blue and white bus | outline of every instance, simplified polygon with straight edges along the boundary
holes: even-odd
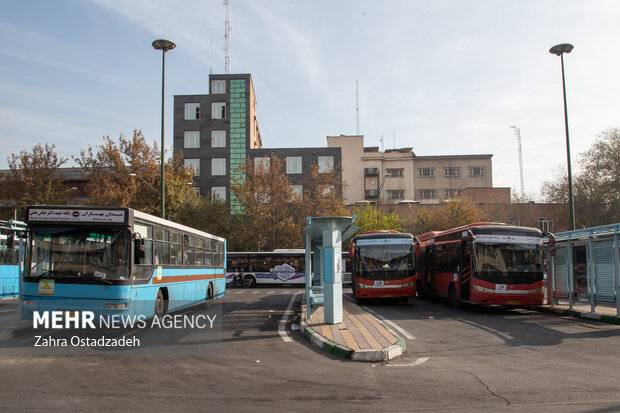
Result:
[[[252,288],[259,284],[282,285],[296,285],[301,286],[305,285],[305,249],[277,249],[273,251],[261,252],[228,252],[226,265],[227,271],[227,282],[232,283],[235,275],[241,273],[244,278],[244,286]],[[347,286],[351,281],[351,260],[347,251],[342,253],[343,283]]]
[[[19,294],[19,266],[23,257],[23,252],[20,256],[20,247],[24,243],[19,241],[25,236],[26,225],[23,222],[11,220],[9,221],[0,221],[0,298],[15,297]]]
[[[235,274],[242,272],[246,287],[254,287],[259,284],[273,284],[304,285],[305,281],[305,250],[301,249],[278,249],[270,252],[229,252],[227,255],[227,265],[226,263],[228,283],[232,282]]]
[[[225,239],[129,208],[111,207],[89,207],[33,206],[26,209],[26,221],[29,233],[20,308],[23,319],[32,319],[32,311],[89,311],[103,315],[141,315],[147,318],[163,317],[166,313],[225,296]]]

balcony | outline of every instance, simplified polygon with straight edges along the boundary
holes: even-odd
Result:
[[[369,190],[365,190],[365,197],[366,199],[371,198],[377,198],[379,193],[378,189],[367,189]]]
[[[379,176],[379,169],[377,168],[365,168],[364,171],[364,175],[367,176]]]

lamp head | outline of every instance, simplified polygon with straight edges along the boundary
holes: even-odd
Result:
[[[162,39],[158,39],[153,42],[152,45],[156,50],[162,50],[166,52],[175,48],[177,46],[173,42],[168,40]]]
[[[549,51],[549,52],[558,56],[562,55],[564,53],[569,53],[573,50],[574,46],[570,44],[566,43],[562,44],[559,44],[552,47]]]

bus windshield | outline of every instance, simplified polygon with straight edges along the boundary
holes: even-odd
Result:
[[[543,278],[542,255],[542,246],[535,244],[490,244],[476,243],[474,263],[475,277],[490,282],[510,284],[518,284],[529,282],[541,281]]]
[[[378,245],[358,246],[356,254],[357,273],[359,277],[367,279],[375,279],[379,280],[383,279],[400,278],[413,270],[412,244],[398,245],[391,245]]]
[[[30,257],[26,277],[64,279],[62,278],[80,279],[85,281],[92,280],[125,280],[129,279],[130,259],[130,234],[127,229],[111,228],[102,228],[94,229],[90,228],[52,227],[33,227],[30,249]]]

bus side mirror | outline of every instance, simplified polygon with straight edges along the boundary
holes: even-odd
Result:
[[[7,238],[7,249],[11,250],[14,248],[15,240],[14,234],[10,234]]]
[[[134,240],[135,250],[135,261],[138,262],[143,259],[144,259],[146,255],[144,239],[136,239]]]
[[[353,259],[354,258],[354,254],[355,244],[351,243],[349,247],[349,258]]]

